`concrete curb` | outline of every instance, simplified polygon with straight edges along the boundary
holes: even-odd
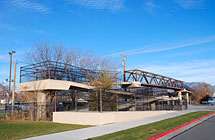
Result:
[[[172,129],[158,135],[152,137],[146,140],[166,140],[171,138],[185,131],[190,128],[195,126],[211,117],[213,115],[215,115],[215,112],[209,114],[194,120],[184,124]]]

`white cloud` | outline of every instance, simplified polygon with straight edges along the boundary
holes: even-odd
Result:
[[[156,8],[157,7],[152,1],[148,1],[144,4],[147,6],[152,8]]]
[[[8,55],[4,54],[0,54],[0,61],[2,61],[8,59]]]
[[[14,5],[18,7],[19,7],[27,9],[35,10],[35,11],[44,13],[48,13],[50,9],[44,4],[31,1],[27,0],[11,0],[10,2]]]
[[[6,70],[2,71],[0,71],[0,76],[8,76],[8,71]],[[2,81],[1,79],[0,81]]]
[[[190,61],[178,63],[171,63],[164,65],[159,65],[161,64],[155,65],[147,65],[142,66],[140,65],[135,67],[137,68],[138,66],[140,70],[141,69],[145,71],[149,71],[155,73],[164,75],[170,77],[174,78],[188,82],[205,82],[215,85],[215,74],[214,76],[215,68],[215,59],[212,59],[208,60],[200,60]]]
[[[41,29],[35,29],[34,32],[39,34],[46,35],[47,33],[45,30]]]
[[[120,54],[129,55],[141,54],[146,53],[153,53],[158,52],[171,50],[176,49],[190,47],[196,45],[212,42],[215,42],[215,37],[210,37],[205,39],[189,42],[176,44],[176,45],[171,46],[163,48],[162,46],[158,46],[154,47],[156,49],[145,49],[145,47],[138,49],[129,50],[125,51],[112,54],[109,55],[112,56],[119,56]]]
[[[102,10],[107,9],[111,11],[116,11],[121,10],[124,6],[124,4],[126,0],[65,0],[68,2],[72,4],[77,4],[75,5],[83,6],[88,8],[92,8]]]
[[[15,27],[9,24],[0,23],[0,28],[7,29],[8,30],[15,31],[17,29]]]
[[[200,8],[201,7],[204,0],[175,0],[175,2],[181,6],[181,7],[185,9],[194,8]]]
[[[146,1],[144,4],[144,6],[145,12],[146,10],[149,14],[153,14],[152,15],[156,13],[156,9],[157,9],[161,8],[157,5],[151,0],[149,0],[150,1]]]

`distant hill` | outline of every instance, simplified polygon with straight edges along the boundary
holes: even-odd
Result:
[[[186,82],[185,85],[190,87],[194,89],[196,89],[194,88],[198,86],[203,82]]]
[[[198,86],[204,83],[202,82],[187,82],[186,81],[185,86],[191,87],[190,88],[194,89]],[[209,84],[211,89],[213,90],[214,93],[215,91],[215,87]]]

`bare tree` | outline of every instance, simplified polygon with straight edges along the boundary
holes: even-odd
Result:
[[[41,63],[41,69],[43,69],[39,71],[39,77],[36,78],[39,79],[45,79],[49,78],[52,79],[56,79],[60,80],[63,76],[63,72],[62,75],[56,74],[57,72],[58,62],[64,62],[62,63],[73,65],[82,68],[80,73],[85,73],[82,69],[86,69],[94,71],[99,71],[103,70],[103,72],[98,73],[97,72],[95,77],[97,77],[96,79],[92,79],[93,77],[91,72],[90,74],[92,75],[85,77],[90,79],[88,79],[88,81],[90,80],[92,85],[93,84],[97,86],[98,86],[98,82],[103,83],[103,87],[107,88],[107,82],[114,81],[115,81],[114,75],[112,75],[106,71],[115,71],[117,67],[116,63],[113,62],[110,57],[106,56],[100,56],[96,55],[91,51],[83,51],[79,49],[81,48],[72,48],[69,50],[65,48],[62,44],[53,44],[51,45],[46,41],[39,43],[35,43],[35,48],[30,51],[31,52],[26,52],[26,62],[32,64],[38,62],[51,61],[55,61],[54,66],[50,67],[47,63],[47,65],[42,65]],[[51,69],[51,78],[48,75],[48,69]],[[32,68],[35,69],[38,71],[38,68]],[[101,83],[100,86],[98,87],[101,87]],[[109,79],[111,80],[106,80]]]
[[[63,62],[64,63],[73,65],[79,67],[92,70],[101,70],[108,69],[108,70],[112,69],[112,70],[116,68],[112,61],[111,61],[110,57],[107,57],[96,55],[91,51],[83,51],[79,48],[74,48],[74,47],[69,50],[66,48],[61,44],[57,44],[53,43],[51,46],[47,41],[46,41],[39,43],[35,43],[34,48],[35,49],[31,49],[31,51],[26,52],[26,63],[30,64],[47,61]]]
[[[50,60],[58,62],[63,60],[63,58],[64,48],[62,44],[56,44],[58,45],[54,44],[50,45],[47,41],[46,41],[39,43],[35,43],[34,48],[35,49],[31,49],[31,51],[26,52],[26,62],[30,64],[46,61]]]
[[[100,56],[95,54],[91,51],[83,51],[79,48],[70,48],[72,49],[68,51],[66,48],[64,54],[65,52],[64,61],[65,63],[75,65],[75,66],[87,69],[94,70],[112,70],[116,69],[116,64],[114,64],[110,57],[106,56]]]
[[[30,103],[38,101],[37,100],[37,94],[34,93],[36,92],[22,92],[18,94],[17,95],[17,100],[15,101],[22,102],[30,102]]]
[[[200,83],[199,85],[195,87],[195,91],[191,98],[192,98],[193,101],[197,104],[201,102],[201,100],[202,100],[206,98],[211,96],[212,94],[212,90],[210,85],[206,83]]]
[[[8,92],[8,85],[7,85],[3,82],[1,82],[0,85],[0,99],[5,99],[6,95]]]
[[[106,88],[108,89],[113,88],[114,85],[117,81],[117,75],[114,73],[110,73],[107,71],[102,71],[101,73],[97,73],[96,76],[96,78],[92,78],[91,81],[91,85],[92,85],[97,88]]]

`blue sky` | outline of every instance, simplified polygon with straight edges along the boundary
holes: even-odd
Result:
[[[46,40],[51,43],[62,43],[68,48],[75,47],[79,47],[83,50],[91,50],[100,55],[109,55],[115,60],[120,62],[123,58],[118,54],[123,54],[127,55],[126,61],[127,69],[133,69],[135,68],[165,75],[189,82],[196,81],[209,83],[215,85],[215,4],[214,0],[143,0],[45,0],[0,0],[0,80],[1,81],[8,78],[9,62],[9,57],[8,52],[14,50],[17,52],[13,58],[18,58],[18,67],[25,65],[24,54],[33,48],[35,42],[40,42]]]

